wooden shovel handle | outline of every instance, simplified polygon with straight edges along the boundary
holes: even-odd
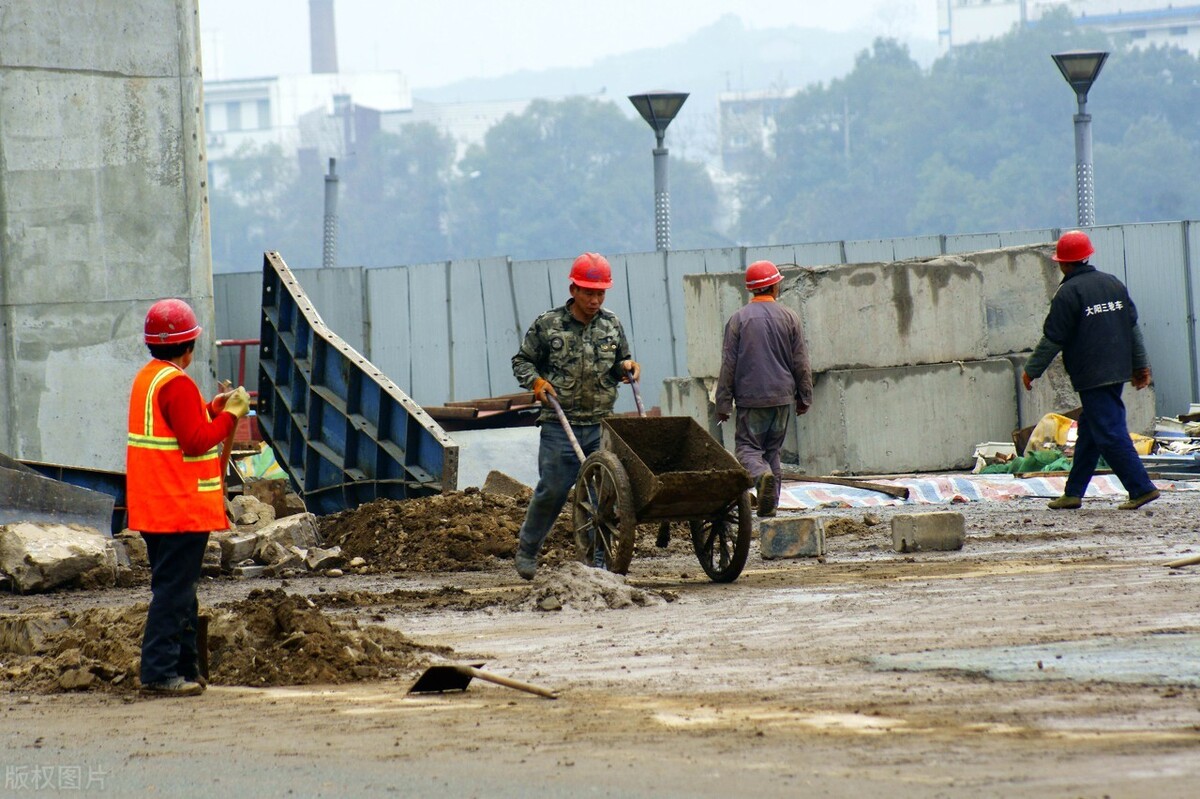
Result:
[[[462,673],[467,674],[475,678],[545,697],[551,699],[557,699],[555,692],[541,687],[484,671],[474,667],[460,665],[455,668]]]

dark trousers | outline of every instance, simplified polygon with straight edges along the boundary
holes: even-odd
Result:
[[[780,457],[792,411],[791,405],[757,408],[736,408],[735,457],[755,480],[768,471],[775,475],[776,501],[778,499],[782,484]]]
[[[528,556],[536,557],[546,536],[552,528],[566,501],[569,492],[576,482],[581,464],[561,424],[548,422],[541,425],[538,459],[539,479],[519,534],[519,550]],[[600,445],[600,424],[592,425],[572,425],[572,430],[586,457],[596,451]]]
[[[198,676],[196,633],[198,624],[197,588],[209,535],[205,533],[143,533],[151,569],[151,596],[142,643],[140,678],[143,685],[160,682],[179,676],[192,680]]]
[[[1113,384],[1079,392],[1083,411],[1078,421],[1078,434],[1072,465],[1064,491],[1068,496],[1083,497],[1101,455],[1133,499],[1148,493],[1155,488],[1133,446],[1127,426],[1125,408],[1121,396],[1124,384]]]

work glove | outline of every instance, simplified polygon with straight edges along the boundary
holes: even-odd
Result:
[[[1032,389],[1033,378],[1030,377],[1028,373],[1023,371],[1022,374],[1022,382],[1024,386],[1027,391],[1031,391]]]
[[[1139,368],[1134,370],[1132,376],[1132,385],[1138,390],[1145,388],[1151,383],[1151,369],[1148,367]]]
[[[224,404],[224,411],[230,413],[240,419],[248,414],[250,407],[250,398],[248,393],[244,387],[240,386],[237,389],[230,393]]]
[[[715,414],[718,424],[722,424],[730,419],[730,413],[725,413],[719,412]]]
[[[547,403],[547,395],[552,396],[557,398],[557,393],[550,382],[540,377],[536,377],[532,387],[536,399],[543,404]]]
[[[802,415],[806,414],[811,406],[798,402],[796,404],[796,411],[797,415]]]
[[[621,364],[623,372],[632,373],[632,380],[636,381],[640,379],[640,365],[635,361],[631,359],[622,362]],[[622,380],[627,383],[632,381],[628,373]]]

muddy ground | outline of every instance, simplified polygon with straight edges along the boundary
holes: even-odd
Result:
[[[1200,492],[1179,492],[1132,513],[1116,510],[1116,500],[1090,500],[1082,511],[1048,511],[1039,500],[820,512],[833,519],[824,559],[762,561],[755,545],[743,576],[730,586],[709,583],[679,529],[667,551],[654,548],[654,529],[645,527],[627,580],[571,565],[566,534],[555,543],[557,555],[532,584],[517,579],[509,557],[522,511],[474,494],[439,498],[440,508],[370,508],[391,521],[344,525],[343,548],[357,535],[376,571],[364,575],[263,580],[205,579],[201,607],[243,635],[220,650],[244,669],[213,672],[213,686],[199,699],[143,700],[112,677],[81,686],[32,679],[28,672],[73,649],[84,659],[89,641],[133,638],[146,586],[0,597],[3,614],[42,612],[88,616],[104,628],[37,658],[0,657],[4,795],[80,795],[61,781],[69,777],[109,795],[552,796],[1194,796],[1200,763],[1200,566],[1172,570],[1162,564],[1200,551]],[[949,509],[966,515],[967,545],[958,552],[898,554],[890,546],[892,514]],[[484,669],[558,691],[555,701],[475,679],[463,694],[405,696],[424,666],[444,660],[485,664]],[[286,665],[309,653],[307,670]]]

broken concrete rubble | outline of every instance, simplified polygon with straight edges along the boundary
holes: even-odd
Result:
[[[0,571],[10,577],[13,589],[19,592],[41,592],[75,579],[92,570],[106,568],[116,571],[117,558],[109,540],[95,530],[74,525],[46,524],[25,522],[0,526]]]

